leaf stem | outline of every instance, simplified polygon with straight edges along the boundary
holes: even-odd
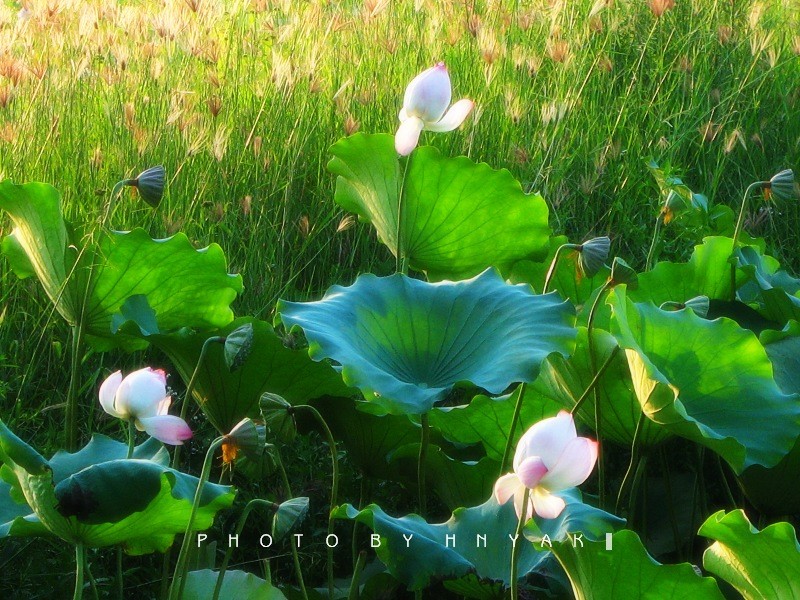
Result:
[[[224,440],[224,436],[220,436],[214,440],[208,448],[195,494],[190,515],[184,535],[170,590],[170,600],[178,600],[182,598],[188,569],[189,552],[192,538],[194,533],[194,525],[200,502],[204,485],[208,481],[215,451],[220,447]]]
[[[656,219],[653,236],[646,260],[645,271],[649,271],[653,265],[653,261],[655,256],[655,249],[657,244],[660,239],[660,235],[662,218],[660,214]]]
[[[366,552],[362,550],[359,553],[354,572],[352,577],[351,584],[348,595],[348,600],[358,600],[359,596],[359,583],[360,577],[366,562]]]
[[[511,572],[510,576],[511,588],[511,600],[517,600],[519,595],[518,572],[518,564],[519,550],[522,544],[521,543],[522,532],[524,525],[527,520],[527,515],[530,493],[530,489],[526,487],[523,498],[522,507],[522,513],[519,517],[516,530],[516,535],[513,544],[511,560]]]
[[[621,484],[617,497],[615,508],[615,513],[619,514],[620,507],[622,500],[626,494],[628,485],[631,483],[631,478],[634,472],[634,469],[638,467],[640,456],[641,435],[644,428],[645,413],[641,412],[638,419],[632,442],[631,451],[631,456],[629,464]],[[631,490],[631,503],[634,496],[633,490]]]
[[[577,249],[577,244],[568,243],[560,246],[556,251],[545,278],[542,290],[542,294],[548,293],[550,284],[555,272],[559,260],[562,253],[565,249]]]
[[[420,424],[421,422],[421,440],[418,458],[418,499],[420,516],[424,517],[427,512],[426,483],[426,463],[430,434],[429,417],[427,412],[421,415]]]
[[[85,553],[83,543],[77,543],[75,547],[76,562],[75,581],[75,585],[73,597],[73,600],[82,600],[83,596],[84,569],[85,565]]]
[[[82,354],[83,330],[82,323],[79,323],[71,328],[72,335],[70,369],[70,378],[67,396],[65,420],[65,444],[69,452],[75,452],[78,446],[77,419],[80,369]]]
[[[572,415],[575,415],[588,397],[590,393],[592,393],[607,369],[620,349],[620,346],[615,346],[610,353],[586,389],[576,403],[574,407],[570,411]]]
[[[295,572],[304,600],[308,600],[308,594],[305,585],[296,544],[294,537],[290,537],[293,561]],[[277,447],[275,447],[275,455],[286,493],[290,499],[293,496],[288,478],[280,453]]]
[[[733,255],[737,248],[738,239],[742,229],[744,213],[749,195],[754,187],[762,187],[767,182],[758,181],[751,184],[747,187],[743,196],[738,216],[733,238],[731,261],[730,272],[731,284],[730,301],[735,301],[736,297],[736,266],[733,260]]]

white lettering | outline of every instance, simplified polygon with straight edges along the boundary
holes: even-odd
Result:
[[[259,539],[259,543],[262,547],[267,548],[271,546],[273,542],[273,537],[269,534],[263,534]],[[268,538],[269,542],[268,544],[264,544],[264,538]]]
[[[238,534],[234,535],[229,534],[228,539],[228,547],[231,547],[231,544],[233,541],[235,545],[232,547],[238,548],[239,536]]]
[[[508,534],[509,540],[510,538],[512,542],[512,546],[515,546],[517,538],[519,537],[518,534],[514,534],[513,536],[510,534]]]
[[[545,534],[541,541],[541,545],[542,549],[546,545],[552,549],[552,545],[551,540],[549,537],[549,535]]]
[[[447,534],[446,537],[446,548],[451,546],[450,545],[451,540],[454,548],[455,546],[455,534]]]
[[[334,548],[338,546],[338,541],[339,543],[338,536],[335,535],[337,534],[329,534],[326,538],[326,543],[327,547],[332,548]],[[330,539],[330,538],[334,538],[334,542],[331,546]]]
[[[582,533],[579,533],[573,536],[572,535],[573,541],[573,548],[577,547],[577,543],[579,542],[581,547],[585,546],[584,545],[582,537]]]
[[[300,546],[300,541],[303,536],[303,534],[299,533],[295,533],[297,534],[293,534],[296,539],[296,544],[299,549]]]
[[[206,540],[208,536],[206,535],[208,534],[200,533],[197,536],[197,547],[199,548],[202,542]]]
[[[379,534],[374,534],[374,533],[370,535],[371,539],[370,542],[371,548],[376,548],[380,547],[381,543],[380,536]]]
[[[410,542],[413,537],[413,534],[406,536],[406,534],[403,534],[403,538],[405,539],[408,549],[410,546]]]
[[[476,537],[476,547],[480,547],[486,548],[487,546],[486,547],[487,538],[485,534],[477,534]],[[481,546],[481,541],[483,545]]]

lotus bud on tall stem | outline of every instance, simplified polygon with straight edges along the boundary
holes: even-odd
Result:
[[[322,416],[317,409],[309,405],[299,405],[294,407],[294,410],[307,410],[314,416],[322,428],[329,446],[331,455],[332,471],[332,484],[327,532],[329,536],[333,534],[334,522],[332,515],[334,509],[337,505],[339,476],[338,459],[338,452],[335,440],[330,429]],[[327,570],[329,598],[334,599],[333,555],[333,548],[329,546],[327,549]]]
[[[185,587],[191,543],[194,533],[194,526],[202,495],[203,488],[209,477],[214,454],[224,441],[224,436],[220,436],[213,441],[207,451],[200,477],[198,481],[190,515],[185,532],[170,588],[170,600],[179,600],[183,598],[183,591]]]

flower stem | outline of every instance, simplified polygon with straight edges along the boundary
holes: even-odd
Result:
[[[511,422],[509,429],[503,456],[500,467],[500,475],[502,476],[505,472],[511,452],[515,430],[518,423],[522,404],[526,389],[526,383],[522,382],[517,389],[517,396]]]
[[[295,572],[304,600],[308,600],[308,594],[305,585],[294,536],[290,538]],[[287,474],[281,458],[280,453],[276,446],[275,451],[275,455],[286,493],[289,498],[293,496]]]
[[[129,183],[128,179],[117,182],[113,188],[104,214],[100,223],[100,227],[104,227],[107,223],[111,215],[116,204],[116,201],[123,187]]]
[[[83,544],[79,543],[75,545],[76,564],[75,585],[73,597],[73,600],[81,600],[83,596],[84,568],[85,566],[85,553]]]
[[[511,560],[511,600],[517,600],[519,592],[518,575],[518,564],[519,550],[522,544],[522,533],[524,525],[527,520],[527,514],[529,501],[530,489],[525,487],[522,505],[522,513],[519,517],[516,530],[516,536],[513,544]]]
[[[359,580],[366,561],[366,552],[362,550],[359,553],[352,579],[350,589],[348,595],[348,600],[358,600],[359,596]]]
[[[405,192],[406,179],[413,152],[406,157],[398,198],[397,222],[396,233],[396,273],[407,274],[407,267],[406,258],[404,254],[405,249],[402,246],[401,236],[402,232],[402,211]]]
[[[611,364],[614,358],[621,348],[619,346],[615,346],[610,353],[586,389],[576,403],[574,407],[570,411],[572,415],[575,415],[588,397],[590,393],[592,393],[607,369]]]
[[[127,420],[128,430],[128,446],[126,459],[131,459],[133,456],[135,448],[135,435],[136,431],[134,419],[132,418]]]
[[[640,454],[641,434],[644,427],[644,423],[645,417],[644,412],[641,412],[638,419],[632,442],[631,451],[631,457],[628,468],[625,474],[618,493],[615,508],[615,513],[619,515],[620,506],[626,492],[635,468],[639,466]],[[631,501],[633,501],[633,492],[631,492]]]
[[[250,512],[259,504],[277,511],[278,505],[272,502],[259,498],[255,498],[247,503],[238,521],[236,529],[236,540],[242,531]],[[219,571],[216,584],[212,596],[212,600],[218,600],[222,587],[225,575],[232,553],[233,547],[229,544],[222,564]]]
[[[207,451],[202,470],[197,486],[190,515],[184,535],[170,590],[170,600],[178,600],[182,598],[188,569],[189,552],[194,531],[194,524],[199,507],[203,488],[209,477],[215,451],[219,448],[224,440],[224,437],[220,436],[213,441]]]
[[[658,242],[660,238],[661,224],[662,218],[660,214],[656,219],[653,236],[646,260],[645,271],[649,271],[653,265],[655,254],[655,249]]]
[[[428,413],[423,413],[420,420],[421,424],[421,441],[418,459],[418,499],[420,516],[424,517],[427,512],[426,483],[426,466],[427,452],[429,444],[430,430]]]
[[[338,452],[335,440],[330,429],[321,414],[313,406],[307,405],[300,405],[295,407],[296,410],[304,409],[312,413],[321,426],[325,434],[330,449],[332,466],[332,484],[327,534],[329,535],[333,534],[334,526],[334,521],[332,517],[333,510],[337,506],[339,473],[338,464]],[[329,598],[334,599],[334,579],[333,548],[328,545],[327,552],[327,570]]]
[[[732,253],[735,253],[737,247],[738,239],[742,229],[744,213],[749,195],[754,187],[759,187],[763,186],[765,182],[759,181],[751,184],[747,187],[743,196],[738,216],[733,238]],[[731,291],[730,300],[735,302],[736,296],[736,266],[734,262],[731,262],[730,272],[731,282]]]
[[[556,251],[545,278],[542,291],[542,295],[548,293],[550,284],[556,270],[557,264],[563,251],[566,249],[576,249],[577,245],[569,243],[560,246]]]

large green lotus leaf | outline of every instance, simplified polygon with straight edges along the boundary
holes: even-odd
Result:
[[[517,391],[497,398],[480,395],[473,398],[469,404],[452,407],[435,407],[429,414],[430,425],[450,442],[458,444],[482,444],[488,458],[497,462],[502,460],[517,398]],[[519,422],[514,435],[515,443],[529,426],[547,417],[554,416],[562,408],[560,404],[545,398],[541,401],[530,401],[526,398],[521,407]]]
[[[533,407],[555,403],[562,409],[571,410],[588,387],[593,379],[588,346],[588,335],[586,327],[579,327],[575,351],[569,359],[558,355],[551,355],[542,366],[539,377],[527,388],[524,400],[525,404]],[[604,438],[628,447],[632,443],[638,421],[642,410],[636,395],[625,352],[618,352],[604,373],[596,389],[600,403],[601,431]],[[597,368],[603,365],[617,345],[616,339],[609,333],[601,329],[593,329],[593,336],[597,353]],[[650,421],[645,421],[640,436],[642,447],[652,447],[670,436],[669,432]],[[579,420],[593,429],[595,425],[594,398],[590,394],[577,414]]]
[[[739,509],[726,514],[724,510],[716,513],[707,519],[698,532],[702,536],[716,540],[703,554],[703,567],[728,582],[747,600],[760,600],[765,598],[786,599],[800,597],[800,550],[795,531],[791,524],[782,522],[771,525],[759,531],[751,525],[743,510]]]
[[[237,570],[226,571],[218,600],[286,600],[284,594],[268,582],[251,573]],[[207,569],[188,572],[182,598],[186,600],[212,600],[219,572]]]
[[[753,333],[724,318],[709,321],[696,316],[692,310],[664,311],[649,303],[634,303],[626,298],[624,286],[612,291],[608,301],[613,311],[612,328],[621,346],[625,348],[637,396],[647,417],[673,432],[708,447],[722,456],[738,474],[751,465],[775,466],[789,451],[800,434],[800,402],[797,395],[783,393],[773,378],[773,369],[765,350]]]
[[[737,249],[736,256],[740,268],[749,274],[752,280],[740,290],[739,295],[747,303],[753,302],[757,304],[760,312],[770,320],[783,324],[790,320],[800,320],[800,279],[794,278],[784,270],[780,269],[780,263],[774,258],[764,254],[758,248],[749,246]]]
[[[400,447],[420,440],[421,433],[419,425],[412,422],[407,415],[377,415],[358,410],[357,406],[365,406],[366,402],[337,397],[327,397],[313,401],[312,405],[320,412],[337,440],[342,442],[347,451],[348,458],[364,475],[375,478],[385,478],[388,473],[388,455]],[[436,443],[436,432],[432,431],[432,442]]]
[[[512,543],[518,520],[511,501],[502,506],[492,497],[483,504],[472,508],[460,508],[454,511],[450,519],[444,523],[430,524],[416,514],[398,518],[389,516],[378,506],[373,503],[360,512],[349,504],[338,507],[332,514],[334,518],[356,520],[366,525],[380,536],[380,546],[374,549],[378,557],[387,567],[390,573],[412,590],[422,589],[433,581],[452,580],[475,574],[481,580],[501,582],[509,586]],[[538,529],[547,534],[552,541],[566,539],[567,535],[578,531],[585,532],[588,539],[596,539],[620,526],[622,520],[605,512],[582,503],[576,489],[563,494],[568,503],[559,518],[546,520],[535,517]],[[532,544],[523,545],[519,554],[519,573],[521,577],[533,571],[542,570],[552,558],[545,544]],[[485,546],[477,541],[479,535],[486,536]]]
[[[591,278],[584,277],[578,266],[578,251],[570,250],[561,254],[549,287],[550,291],[557,291],[563,297],[570,300],[579,310],[584,306],[591,296],[592,292],[604,284],[611,272],[606,266]],[[537,293],[542,291],[547,273],[559,247],[570,242],[565,235],[551,237],[547,258],[542,263],[530,260],[523,260],[516,262],[509,276],[509,280],[514,283],[529,283]]]
[[[381,241],[396,255],[398,198],[402,187],[402,208],[401,248],[413,269],[425,271],[430,280],[469,278],[494,265],[504,273],[516,261],[522,259],[542,260],[546,254],[550,232],[547,205],[541,195],[525,193],[508,170],[493,170],[485,163],[476,164],[465,156],[445,157],[434,147],[419,147],[410,157],[404,185],[402,179],[403,167],[395,150],[393,136],[385,134],[369,135],[360,133],[340,140],[331,149],[333,157],[327,168],[337,176],[335,201],[345,209],[358,215],[359,219],[373,224]]]
[[[575,333],[573,308],[554,294],[534,295],[526,285],[509,285],[492,269],[472,279],[459,282],[428,283],[398,274],[380,278],[370,274],[362,275],[349,287],[332,286],[321,301],[304,303],[280,302],[277,309],[285,326],[302,326],[309,343],[309,354],[317,361],[328,357],[339,363],[344,382],[362,391],[366,400],[386,412],[398,414],[419,414],[427,412],[457,384],[469,382],[494,394],[502,393],[511,383],[536,379],[542,359],[554,352],[569,353]]]
[[[146,338],[167,354],[185,382],[189,381],[195,369],[205,341],[212,336],[224,336],[248,323],[253,325],[253,337],[249,355],[241,367],[233,371],[226,365],[224,345],[215,343],[209,344],[195,382],[193,396],[209,420],[220,433],[227,434],[244,416],[258,416],[260,396],[265,392],[276,393],[295,405],[323,396],[351,396],[354,392],[343,383],[340,375],[327,364],[312,361],[305,350],[294,350],[287,348],[269,323],[249,317],[243,317],[235,320],[219,330],[200,333],[184,329],[168,335],[151,335]]]
[[[629,298],[637,302],[650,301],[657,305],[667,301],[682,302],[697,296],[706,296],[711,299],[729,300],[731,295],[731,266],[729,261],[733,248],[733,241],[730,237],[705,237],[702,244],[695,247],[694,252],[687,263],[658,262],[651,271],[639,274],[637,289],[628,291]],[[744,272],[737,270],[736,277],[737,287],[745,282],[749,277]]]
[[[439,446],[429,446],[426,454],[425,469],[427,490],[433,491],[448,509],[453,510],[462,506],[474,506],[490,495],[499,472],[499,462],[485,457],[475,461],[462,461],[449,457]],[[397,469],[403,479],[416,487],[420,443],[414,443],[399,448],[390,455],[390,468]]]
[[[58,311],[71,326],[79,322],[81,313],[85,333],[102,347],[116,344],[131,348],[144,346],[144,342],[125,336],[112,338],[112,320],[129,297],[143,295],[156,315],[162,332],[182,327],[211,328],[223,326],[234,318],[229,305],[242,290],[241,276],[227,274],[226,260],[220,247],[214,244],[197,251],[185,235],[179,234],[167,239],[153,240],[141,229],[125,232],[98,231],[85,251],[81,250],[82,241],[75,235],[61,213],[59,192],[49,184],[33,183],[18,185],[5,181],[0,184],[0,209],[7,211],[15,227],[14,233],[3,242],[3,250],[20,276],[35,274]]]
[[[787,485],[787,482],[800,481],[800,436],[795,442],[791,451],[774,467],[768,469],[758,465],[754,465],[743,472],[739,478],[740,485],[749,499],[761,512],[776,516],[800,513],[800,485]],[[775,380],[785,393],[800,393],[800,324],[792,320],[781,332],[768,330],[761,334],[760,339],[773,365]]]
[[[657,562],[649,555],[635,532],[626,529],[614,533],[611,538],[611,550],[606,550],[606,541],[588,541],[581,545],[569,540],[553,544],[553,553],[569,577],[576,600],[615,600],[624,599],[671,600],[702,600],[707,599],[720,600],[724,599],[714,578],[698,576],[690,564],[664,565]]]
[[[0,497],[0,535],[29,535],[50,533],[71,543],[82,543],[88,547],[102,547],[121,544],[129,554],[142,554],[164,550],[171,545],[175,535],[184,531],[188,522],[198,479],[165,466],[164,454],[156,444],[147,441],[136,449],[134,455],[142,458],[126,459],[117,457],[127,453],[127,446],[98,435],[85,447],[75,454],[59,452],[49,462],[17,437],[0,420],[0,458],[3,462]],[[233,504],[234,492],[230,487],[207,483],[203,489],[194,527],[200,530],[210,527],[216,512]],[[18,505],[11,512],[7,508],[9,497]]]

